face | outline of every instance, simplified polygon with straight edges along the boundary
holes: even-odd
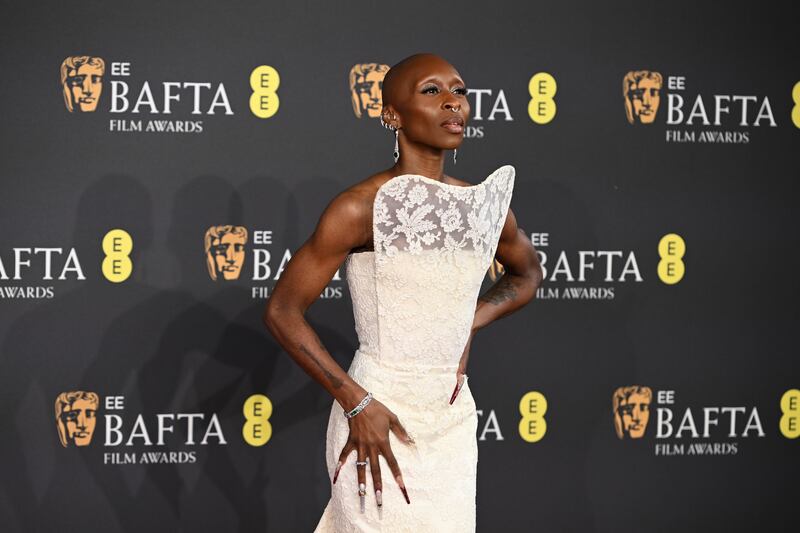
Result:
[[[439,58],[432,57],[419,60],[404,71],[402,80],[392,80],[399,82],[395,101],[392,105],[395,111],[406,140],[440,149],[455,149],[463,142],[464,129],[469,118],[471,109],[466,96],[467,90],[464,82],[456,70],[449,64]],[[445,127],[442,123],[454,117],[460,117],[464,123],[461,128]]]
[[[95,65],[83,64],[75,71],[71,72],[66,81],[72,99],[73,105],[83,112],[90,112],[95,110],[102,90],[102,71],[100,67]]]
[[[371,70],[358,80],[354,88],[357,93],[362,110],[371,118],[377,118],[380,114],[382,107],[382,84],[385,72],[379,72],[376,70]]]
[[[218,275],[221,274],[224,280],[234,280],[238,279],[243,263],[245,252],[245,241],[243,236],[230,233],[226,233],[217,241],[212,245],[210,251],[213,255]]]
[[[632,105],[634,116],[638,117],[639,121],[644,124],[652,123],[655,119],[660,100],[660,85],[657,80],[650,78],[642,78],[636,86],[630,88],[629,95],[630,105]]]
[[[62,431],[66,433],[67,441],[77,446],[87,446],[91,441],[96,423],[96,404],[85,399],[78,399],[70,405],[65,406],[61,414]]]
[[[619,404],[618,411],[618,415],[621,419],[624,433],[631,438],[638,438],[642,437],[646,428],[649,418],[649,405],[650,401],[647,396],[640,394],[631,394],[626,403]]]

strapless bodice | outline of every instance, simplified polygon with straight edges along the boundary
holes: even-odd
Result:
[[[352,300],[355,323],[361,355],[373,358],[383,366],[409,370],[442,369],[455,370],[469,335],[482,281],[493,259],[512,195],[515,173],[513,165],[503,165],[478,184],[466,187],[443,183],[424,176],[406,174],[391,178],[378,189],[373,204],[373,251],[349,254],[345,262],[345,273]]]

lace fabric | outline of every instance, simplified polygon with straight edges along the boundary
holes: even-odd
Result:
[[[475,488],[477,468],[477,409],[467,380],[452,406],[448,402],[456,381],[457,366],[470,332],[481,283],[494,256],[512,197],[515,174],[514,166],[502,165],[479,184],[466,187],[444,183],[424,176],[409,174],[392,177],[378,189],[373,204],[373,251],[348,255],[344,265],[351,295],[359,347],[347,373],[396,414],[417,445],[405,445],[390,432],[390,444],[400,466],[412,504],[407,505],[383,456],[379,457],[383,483],[383,507],[379,513],[375,503],[371,475],[367,474],[368,503],[365,514],[360,511],[355,463],[357,455],[352,452],[332,488],[332,496],[317,527],[318,532],[412,531],[419,532],[475,531]],[[336,400],[330,411],[326,447],[326,463],[332,480],[338,457],[349,435],[349,426]]]

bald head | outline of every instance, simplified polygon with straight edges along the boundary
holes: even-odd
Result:
[[[392,66],[384,77],[382,85],[382,101],[384,105],[398,105],[402,97],[402,91],[403,87],[410,83],[414,83],[419,78],[425,75],[427,70],[431,67],[445,65],[455,70],[453,66],[440,56],[432,53],[419,53],[407,57],[399,62]]]

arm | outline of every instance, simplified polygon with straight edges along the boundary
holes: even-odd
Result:
[[[345,191],[331,201],[324,211],[313,234],[290,260],[276,285],[264,311],[263,320],[267,328],[290,356],[313,378],[332,394],[345,411],[352,410],[368,392],[350,377],[333,359],[304,317],[306,310],[318,297],[352,248],[362,245],[369,237],[372,215],[372,204],[355,192]],[[348,420],[350,435],[340,454],[338,463],[332,480],[335,484],[339,472],[353,451],[357,451],[356,460],[364,462],[368,457],[378,505],[382,505],[382,481],[378,456],[383,455],[408,503],[410,503],[399,465],[390,446],[389,435],[390,430],[404,443],[413,445],[413,441],[396,415],[375,397],[361,412]],[[366,485],[366,467],[358,466],[357,475],[360,489]],[[365,493],[359,492],[363,509]]]
[[[342,263],[351,249],[364,243],[367,239],[365,219],[371,215],[361,197],[353,192],[345,191],[333,199],[324,210],[314,232],[289,261],[265,307],[263,318],[266,327],[284,349],[309,375],[323,386],[339,403],[347,411],[356,406],[366,394],[366,390],[353,380],[333,359],[305,318],[305,312],[318,297]]]
[[[522,307],[534,298],[543,276],[542,271],[535,248],[522,229],[518,228],[515,216],[510,208],[501,233],[496,251],[496,258],[503,266],[505,271],[502,277],[478,299],[475,316],[472,328],[473,333],[500,318],[508,315]]]
[[[461,390],[466,373],[471,343],[477,331],[495,320],[512,313],[533,299],[542,280],[543,274],[535,249],[523,230],[517,226],[516,219],[510,207],[500,236],[495,256],[504,267],[504,274],[492,287],[479,297],[471,329],[456,372],[456,384],[450,399],[451,406]]]

